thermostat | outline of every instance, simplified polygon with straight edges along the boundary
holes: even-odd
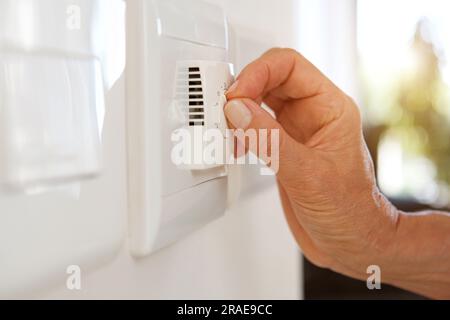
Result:
[[[225,165],[231,153],[232,143],[226,139],[227,122],[224,115],[224,107],[226,103],[225,92],[234,80],[233,73],[233,66],[227,63],[211,61],[179,61],[176,68],[174,100],[173,108],[179,116],[180,124],[180,129],[173,134],[175,140],[179,139],[180,148],[173,148],[172,159],[180,169],[193,170],[202,170]]]
[[[233,70],[229,63],[228,28],[224,12],[220,7],[198,0],[136,0],[128,3],[128,13],[134,17],[133,28],[128,28],[127,81],[128,160],[129,188],[130,249],[134,256],[142,257],[171,244],[224,215],[230,199],[235,197],[238,186],[238,174],[234,167],[218,161],[212,164],[202,161],[182,164],[173,161],[174,137],[177,133],[188,134],[215,132],[223,140],[226,123],[223,113],[224,93],[233,80]],[[193,144],[203,148],[204,144]]]

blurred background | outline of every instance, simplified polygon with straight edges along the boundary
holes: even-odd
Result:
[[[391,197],[399,200],[412,201],[439,208],[448,208],[450,201],[449,185],[450,181],[450,102],[449,96],[450,66],[446,62],[446,56],[450,51],[450,42],[445,38],[450,32],[450,22],[443,13],[448,11],[450,7],[448,1],[377,1],[359,0],[357,13],[359,68],[362,90],[362,105],[369,144],[377,163],[379,185],[384,193]]]
[[[327,74],[357,100],[363,113],[366,139],[376,167],[378,182],[381,189],[401,210],[416,211],[428,208],[450,209],[450,66],[448,59],[450,52],[450,21],[446,13],[450,11],[450,2],[442,0],[377,0],[339,1],[340,9],[330,2],[321,2],[330,12],[329,18],[337,29],[333,29],[333,37],[340,39],[346,49],[338,48],[334,58],[318,61]],[[422,298],[385,285],[381,291],[368,291],[360,282],[314,267],[305,260],[305,298],[366,298],[371,299],[384,298]],[[306,52],[317,57],[313,50],[324,50],[324,45],[310,43],[303,43]],[[332,13],[346,10],[336,18]],[[327,33],[326,26],[322,33]]]

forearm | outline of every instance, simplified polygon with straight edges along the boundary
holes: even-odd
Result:
[[[399,217],[396,230],[395,241],[390,246],[388,254],[392,260],[386,266],[388,270],[386,277],[387,282],[397,286],[423,295],[428,297],[440,299],[445,298],[450,298],[450,213],[434,211],[426,211],[428,212],[410,213],[399,212]]]

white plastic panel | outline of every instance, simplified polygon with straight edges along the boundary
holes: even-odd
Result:
[[[55,50],[61,52],[68,52],[80,54],[92,54],[95,44],[91,41],[91,37],[101,30],[93,30],[91,27],[94,18],[101,19],[97,16],[95,11],[100,9],[102,0],[37,0],[2,0],[0,6],[0,42],[2,47],[15,48],[19,48],[23,50],[33,50],[40,49]]]
[[[202,3],[197,3],[190,1],[172,1],[159,1],[157,5],[159,30],[160,34],[166,37],[205,45],[218,47],[224,49],[228,49],[227,26],[223,12],[219,7]]]
[[[67,179],[80,178],[99,174],[101,167],[99,118],[104,116],[99,111],[104,109],[104,95],[100,63],[96,59],[70,58],[39,54],[28,54],[17,52],[0,53],[0,88],[1,96],[0,107],[1,115],[0,152],[2,156],[1,181],[7,188],[24,189],[44,184],[61,182]]]
[[[124,122],[124,82],[120,79],[124,66],[125,3],[121,0],[6,0],[0,2],[0,167],[1,171],[0,206],[0,297],[20,297],[50,286],[65,284],[67,266],[79,265],[84,273],[111,260],[121,246],[125,227],[126,197]],[[114,51],[109,48],[111,35],[115,37]]]
[[[184,124],[177,115],[175,94],[177,86],[178,68],[181,62],[192,61],[204,61],[228,66],[228,35],[225,17],[221,8],[201,1],[170,0],[150,1],[139,0],[130,2],[128,6],[129,15],[134,17],[128,27],[127,104],[134,107],[128,109],[129,201],[131,252],[137,256],[144,256],[177,240],[181,237],[215,219],[225,212],[227,201],[228,174],[225,165],[203,170],[192,170],[180,169],[172,160],[171,156],[173,145],[172,134]],[[208,88],[217,95],[218,90],[222,94],[230,83],[232,75],[228,67],[228,73],[218,83],[211,79],[210,83],[217,83],[217,88]]]
[[[110,89],[120,76],[125,66],[125,53],[122,49],[125,44],[125,28],[123,28],[123,16],[125,8],[125,0],[1,0],[0,5],[0,49],[4,51],[12,50],[16,51],[37,52],[44,54],[64,54],[66,58],[72,56],[88,58],[96,58],[100,60],[103,70],[103,79],[106,89]]]

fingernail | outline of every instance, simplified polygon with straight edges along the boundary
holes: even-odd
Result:
[[[239,80],[238,80],[234,82],[229,88],[226,93],[227,94],[231,93],[232,92],[237,89],[239,82]]]
[[[237,99],[235,100],[231,100],[225,107],[224,111],[227,118],[235,128],[246,129],[250,124],[252,120],[252,114],[243,101]]]

